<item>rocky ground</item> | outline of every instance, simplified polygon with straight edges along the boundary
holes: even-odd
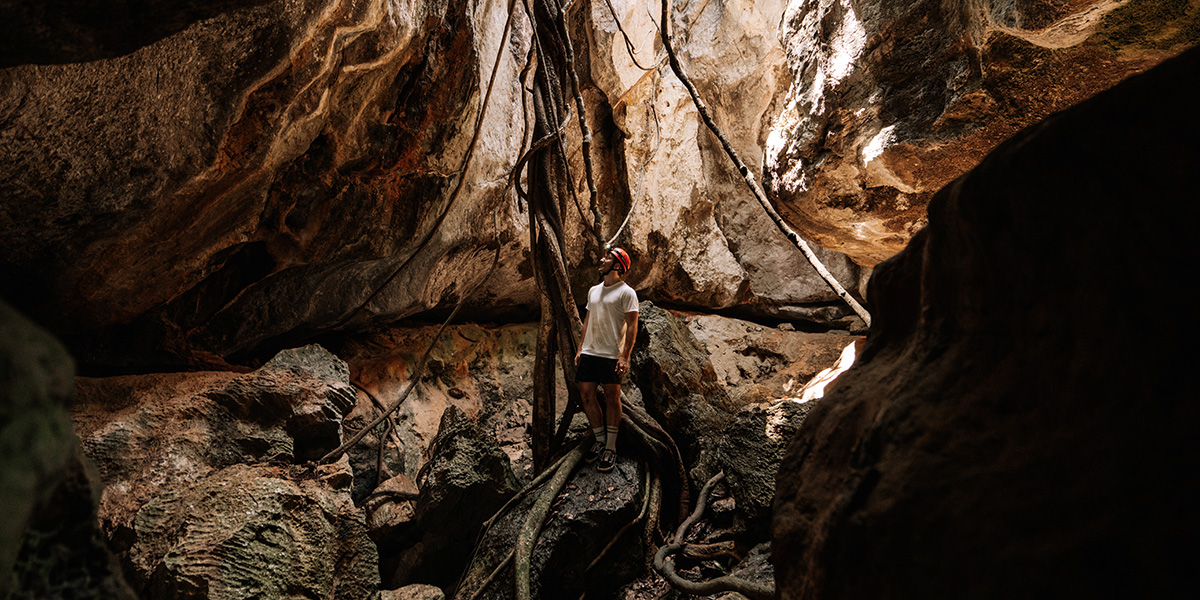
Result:
[[[103,378],[80,377],[68,408],[84,454],[97,470],[89,485],[98,495],[98,537],[116,558],[114,576],[141,598],[243,598],[255,594],[277,595],[298,590],[321,597],[364,598],[381,588],[392,598],[430,598],[482,580],[502,558],[533,496],[514,506],[475,547],[481,524],[532,477],[528,431],[534,324],[462,324],[448,328],[434,345],[427,367],[390,425],[374,429],[340,459],[323,465],[315,462],[394,402],[415,374],[410,371],[432,340],[436,326],[398,328],[338,345],[336,354],[316,344],[284,352],[254,371],[131,375]],[[836,360],[844,345],[858,338],[843,331],[811,333],[709,315],[674,313],[645,302],[638,356],[624,399],[657,415],[685,451],[691,484],[724,468],[729,479],[689,541],[737,543],[723,557],[680,561],[685,576],[711,577],[733,568],[769,568],[751,547],[767,540],[766,526],[783,440],[809,408],[795,397],[803,383]],[[590,591],[593,597],[674,597],[647,568],[647,542],[662,543],[656,530],[626,525],[648,511],[652,468],[633,435],[625,430],[618,470],[605,475],[583,465],[556,499],[534,555],[534,585],[544,599]],[[661,534],[669,534],[680,510],[665,497]],[[586,433],[585,421],[577,415],[569,443]],[[487,597],[505,597],[512,585],[497,583]],[[678,393],[710,388],[712,395]]]

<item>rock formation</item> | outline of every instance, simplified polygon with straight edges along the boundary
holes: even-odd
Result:
[[[70,410],[86,456],[97,466],[102,491],[98,508],[99,524],[107,543],[120,557],[140,598],[245,598],[256,594],[279,595],[285,592],[328,598],[368,598],[379,588],[378,555],[367,533],[364,514],[355,508],[350,494],[353,475],[348,460],[325,466],[297,466],[292,463],[318,458],[341,442],[341,419],[354,404],[345,364],[316,345],[281,353],[257,371],[245,374],[222,372],[138,375],[98,379],[80,378]]]
[[[110,58],[112,33],[94,32],[92,61],[0,68],[0,277],[16,283],[4,295],[65,340],[89,373],[258,361],[331,330],[357,330],[445,307],[470,294],[468,312],[484,317],[536,307],[526,255],[528,217],[505,186],[524,134],[518,75],[529,49],[530,28],[519,8],[507,30],[505,4],[328,0],[253,2],[178,6],[162,27],[188,26],[173,34],[149,27],[139,39],[150,45]],[[680,305],[827,323],[845,315],[815,273],[774,231],[737,184],[665,64],[637,78],[605,2],[571,13],[601,186],[602,233],[611,236],[627,213],[630,221],[619,240],[637,257],[632,281],[644,295]],[[694,34],[679,37],[680,50],[738,146],[755,162],[787,76],[775,28],[782,5],[708,5],[674,18]],[[571,274],[580,285],[592,282],[593,248],[583,230],[587,207],[569,214]],[[648,65],[662,54],[640,3],[613,3]],[[835,253],[821,252],[831,269],[852,290],[859,285],[860,269]],[[491,79],[498,50],[503,50],[469,169],[460,174]],[[490,262],[488,248],[503,244],[502,266],[477,290]],[[567,153],[582,173],[578,129],[568,130]],[[30,8],[23,13],[31,22],[73,22],[69,12],[56,21]],[[450,205],[461,175],[463,192]],[[590,201],[580,178],[581,203]]]
[[[773,541],[781,598],[1080,598],[1138,596],[1181,599],[1194,593],[1190,568],[1178,553],[1200,530],[1195,503],[1200,452],[1194,426],[1200,419],[1191,345],[1199,326],[1191,309],[1200,299],[1185,273],[1193,264],[1192,225],[1200,216],[1191,177],[1200,159],[1200,117],[1193,100],[1200,89],[1200,50],[1194,49],[1018,134],[998,147],[980,165],[939,192],[930,203],[929,225],[898,255],[876,268],[871,284],[875,323],[858,362],[830,388],[794,437],[778,477]]]
[[[861,265],[871,266],[899,251],[925,222],[925,208],[932,194],[976,164],[995,145],[1020,130],[1200,41],[1195,5],[1181,0],[1096,0],[1015,2],[1006,0],[868,2],[859,0],[790,0],[781,28],[793,83],[767,143],[767,171],[782,214],[799,230],[825,247],[845,252]]]
[[[472,553],[480,525],[519,489],[507,458],[493,439],[456,407],[450,407],[443,414],[432,456],[417,481],[421,491],[415,503],[415,535],[387,540],[383,545],[397,547],[396,558],[384,564],[385,582],[389,588],[415,583],[426,583],[453,588]]]

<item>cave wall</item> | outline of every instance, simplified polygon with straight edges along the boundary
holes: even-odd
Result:
[[[80,31],[78,7],[59,16],[22,4],[12,34],[37,33],[36,56],[14,55],[0,77],[0,271],[5,298],[65,340],[86,372],[105,372],[216,365],[265,357],[329,331],[357,330],[446,308],[466,294],[472,318],[523,318],[536,306],[527,254],[527,214],[505,184],[523,141],[526,116],[517,79],[530,49],[531,29],[519,4],[505,34],[508,4],[495,1],[281,0],[163,6],[163,26],[122,38],[133,50],[104,40],[121,37],[120,30]],[[619,240],[637,259],[630,279],[643,295],[677,305],[846,328],[848,313],[762,215],[736,180],[666,66],[650,18],[640,3],[614,3],[651,71],[628,77],[632,64],[605,3],[573,8],[570,19],[594,141],[602,235],[611,237],[628,214],[629,223]],[[740,149],[754,165],[787,77],[776,29],[782,3],[679,6],[677,45]],[[595,246],[583,232],[590,210],[578,128],[571,124],[564,147],[574,167],[582,211],[569,207],[569,267],[580,292],[594,280]],[[449,205],[499,50],[504,50],[461,194]],[[837,253],[821,252],[832,271],[852,290],[863,280],[861,269]],[[501,246],[501,267],[478,290],[496,244]],[[117,2],[114,15],[133,10]]]
[[[1019,133],[932,198],[928,224],[903,251],[876,268],[870,285],[875,319],[859,361],[833,384],[793,438],[777,480],[773,546],[781,598],[1002,598],[1191,597],[1192,568],[1180,552],[1200,531],[1196,510],[1199,412],[1191,344],[1200,325],[1192,309],[1200,298],[1187,276],[1196,261],[1190,231],[1200,208],[1191,176],[1200,159],[1200,119],[1193,100],[1200,89],[1200,50],[1194,49]]]
[[[521,8],[496,0],[282,0],[128,4],[114,0],[95,7],[61,0],[51,6],[15,2],[7,37],[30,42],[8,53],[0,71],[0,269],[5,299],[65,340],[85,371],[123,371],[261,360],[327,332],[359,330],[445,309],[466,295],[471,319],[526,318],[536,305],[527,253],[527,214],[508,187],[507,175],[521,150],[528,113],[518,79],[530,50],[531,29]],[[817,252],[844,285],[860,295],[871,264],[900,248],[919,226],[929,193],[973,165],[987,149],[1019,128],[1195,43],[1196,1],[957,3],[790,2],[762,1],[672,5],[673,40],[695,84],[744,160],[767,181],[791,224],[826,248]],[[643,296],[673,306],[848,329],[853,319],[798,252],[777,232],[740,181],[666,64],[656,28],[661,6],[620,0],[573,5],[568,18],[592,139],[598,196],[591,199],[583,174],[582,139],[573,114],[563,148],[574,168],[575,199],[567,201],[568,267],[579,292],[594,279],[595,243],[588,232],[594,200],[600,235],[630,249],[636,261],[629,278]],[[504,265],[482,283],[497,245]],[[476,143],[471,144],[489,84],[491,91]],[[85,18],[104,8],[106,19]]]

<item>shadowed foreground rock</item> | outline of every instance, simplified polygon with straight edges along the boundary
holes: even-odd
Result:
[[[645,498],[645,474],[634,457],[620,456],[613,471],[601,474],[591,465],[581,462],[554,503],[532,552],[530,563],[531,594],[534,599],[578,598],[582,592],[599,597],[636,575],[644,567],[640,524],[622,532],[622,527],[637,517]],[[544,484],[503,515],[480,542],[475,559],[468,567],[454,600],[466,600],[479,589],[488,576],[515,546],[517,535]],[[477,597],[481,600],[508,600],[514,597],[513,569],[511,565],[500,571]],[[588,569],[619,531],[622,535],[594,567]]]
[[[520,488],[507,457],[493,438],[489,436],[458,408],[451,405],[443,414],[430,459],[417,483],[422,491],[415,504],[415,531],[408,536],[379,541],[383,551],[402,549],[392,560],[383,560],[383,570],[388,587],[417,583],[435,584],[441,587],[452,587],[469,559],[481,524]]]
[[[42,598],[134,598],[101,539],[97,522],[97,497],[87,461],[82,456],[65,407],[71,396],[74,368],[69,356],[54,338],[25,319],[5,303],[0,302],[0,517],[0,596],[7,599]]]
[[[1200,394],[1194,377],[1197,289],[1185,274],[1195,269],[1194,230],[1200,211],[1193,179],[1200,157],[1200,114],[1195,109],[1200,83],[1200,50],[1193,50],[1021,133],[936,196],[930,207],[930,225],[901,253],[877,268],[870,287],[876,321],[861,358],[812,410],[790,447],[778,477],[773,542],[781,598],[1006,598],[1189,597],[1195,593],[1194,566],[1184,555],[1200,533],[1196,473],[1200,471]]]

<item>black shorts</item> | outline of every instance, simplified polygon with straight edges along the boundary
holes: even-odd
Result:
[[[618,360],[599,357],[587,354],[581,354],[577,363],[576,378],[577,383],[590,382],[604,384],[620,384],[620,376],[616,371]]]

